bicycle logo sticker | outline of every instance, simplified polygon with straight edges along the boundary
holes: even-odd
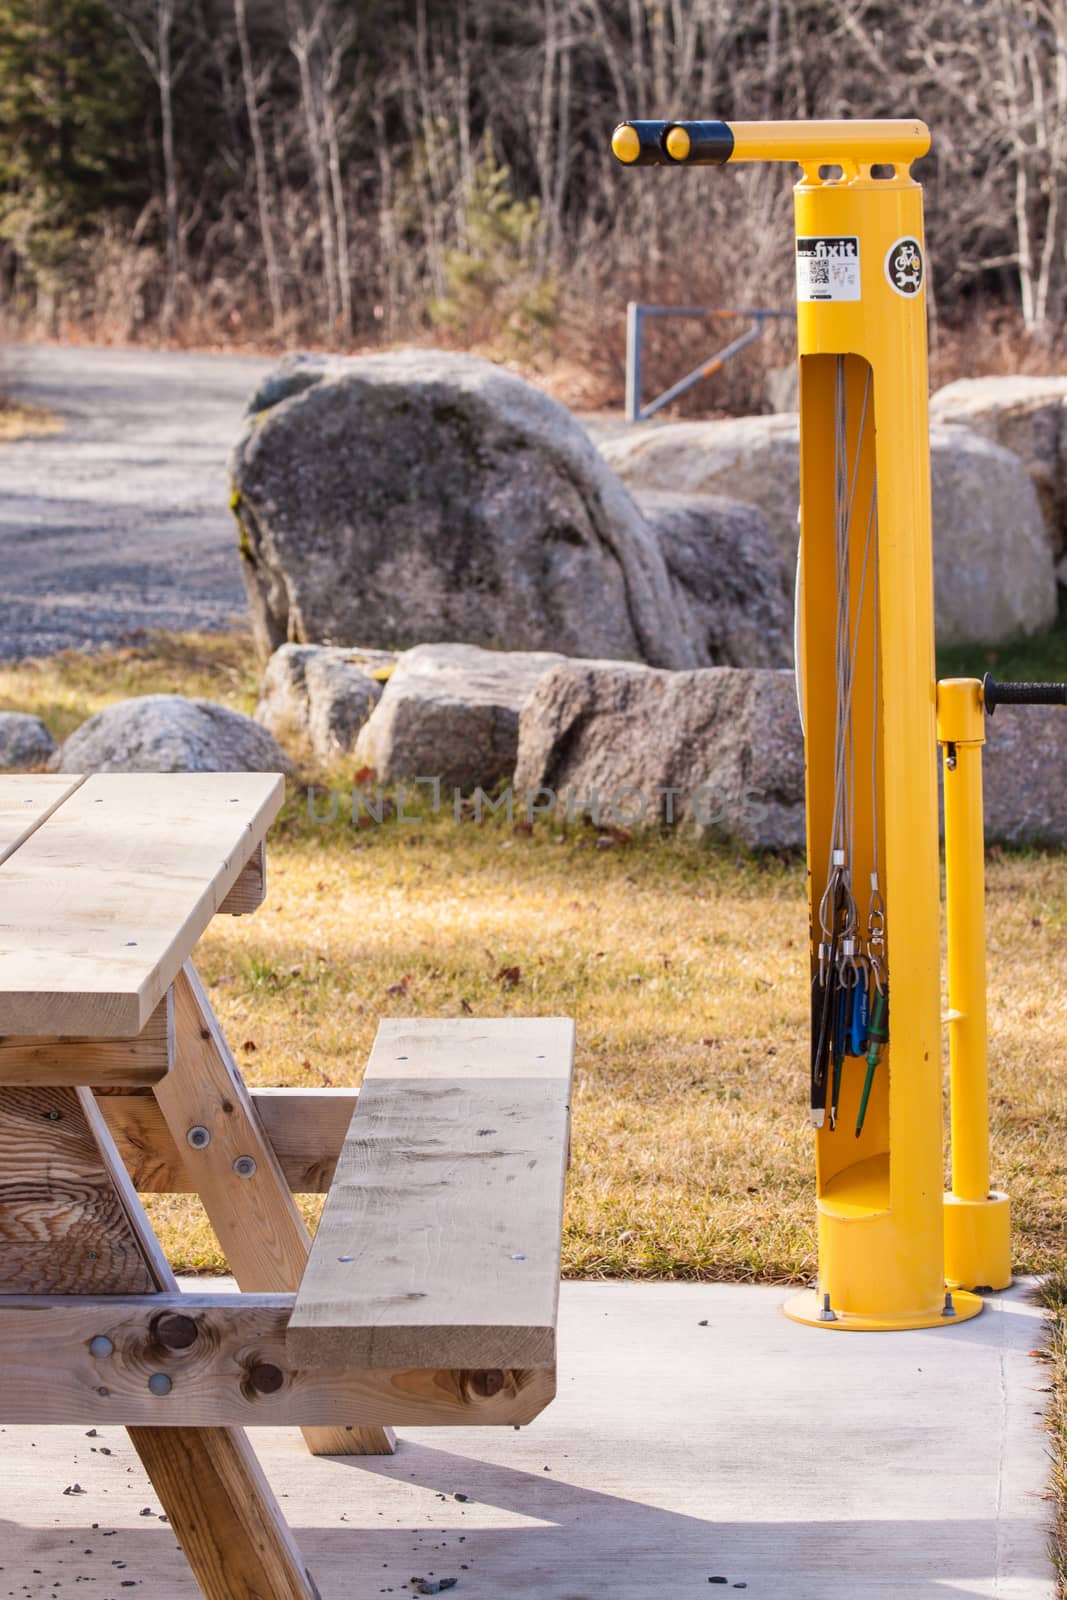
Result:
[[[914,237],[906,236],[895,241],[888,250],[885,259],[885,270],[887,279],[892,289],[905,298],[911,298],[918,294],[922,286],[924,273],[923,255],[920,244]]]

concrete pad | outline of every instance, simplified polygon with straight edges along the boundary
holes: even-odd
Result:
[[[1025,1286],[989,1300],[986,1312],[966,1325],[905,1334],[851,1334],[798,1327],[780,1313],[783,1290],[737,1285],[569,1284],[563,1285],[559,1400],[527,1430],[406,1430],[395,1458],[313,1460],[294,1431],[260,1430],[253,1437],[325,1600],[375,1600],[382,1595],[411,1595],[411,1577],[456,1577],[455,1600],[644,1600],[747,1591],[745,1600],[1053,1600],[1054,1582],[1046,1548],[1051,1511],[1043,1414],[1046,1369],[1029,1353],[1042,1343],[1042,1316]],[[68,1600],[82,1589],[97,1600],[120,1600],[138,1590],[155,1600],[195,1600],[196,1591],[123,1430],[116,1426],[87,1439],[84,1429],[0,1429],[0,1600]]]

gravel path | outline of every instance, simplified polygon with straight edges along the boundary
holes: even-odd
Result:
[[[16,347],[0,348],[0,371],[14,397],[47,405],[64,418],[63,433],[0,446],[0,660],[107,644],[144,628],[214,628],[246,615],[233,521],[227,508],[226,458],[252,388],[273,363],[270,359],[77,347]]]

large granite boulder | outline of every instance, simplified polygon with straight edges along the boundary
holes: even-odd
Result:
[[[962,424],[1012,451],[1022,460],[1033,480],[1054,554],[1061,555],[1067,548],[1067,377],[1044,377],[1019,375],[960,379],[934,393],[929,404],[933,421]]]
[[[956,424],[931,427],[931,468],[937,632],[940,643],[993,643],[1040,631],[1055,621],[1057,602],[1053,557],[1033,484],[1021,458],[991,440]],[[765,514],[784,561],[795,562],[799,497],[799,423],[796,417],[773,416],[652,426],[602,438],[598,448],[633,490],[674,489],[690,493],[723,494],[755,505]]]
[[[488,789],[513,772],[517,757],[520,709],[545,673],[565,659],[554,653],[495,652],[464,644],[425,644],[402,653],[380,699],[361,732],[354,751],[357,764],[370,767],[382,783],[420,777],[440,779],[445,788]]]
[[[985,720],[986,743],[983,754],[984,813],[986,840],[1018,844],[1067,842],[1067,709],[1060,707],[1026,706],[1003,706]]]
[[[234,505],[256,640],[265,655],[284,642],[343,643],[355,639],[384,649],[444,639],[518,650],[555,649],[577,655],[608,655],[682,668],[701,659],[676,600],[658,543],[628,494],[564,407],[509,372],[471,355],[417,350],[354,358],[305,358],[283,365],[256,394],[231,460]]]
[[[795,564],[798,535],[798,510],[800,501],[799,420],[795,413],[701,421],[635,425],[627,430],[597,437],[599,452],[632,490],[659,490],[679,493],[723,496],[760,508],[784,560]]]
[[[1057,587],[1054,562],[1033,483],[1019,456],[962,426],[944,425],[931,428],[931,461],[937,639],[940,644],[976,642],[994,643],[1036,633],[1053,625],[1057,614]]]
[[[311,645],[286,644],[274,652],[267,664],[255,719],[277,737],[305,742],[320,761],[331,762],[351,753],[360,731],[379,699],[397,658],[392,652]]]
[[[635,491],[635,499],[657,537],[681,603],[688,608],[706,663],[744,667],[780,667],[792,664],[792,572],[776,546],[764,515],[757,507],[719,496],[678,494],[661,491]]]
[[[116,772],[224,772],[237,771],[288,772],[291,764],[270,733],[249,717],[211,701],[159,694],[117,702],[89,718],[65,742],[52,764],[55,771],[75,773]]]
[[[46,725],[36,716],[14,712],[0,712],[0,769],[10,770],[41,767],[55,755],[56,745]]]
[[[804,842],[804,755],[792,672],[717,668],[666,673],[629,664],[570,661],[545,674],[524,706],[520,719],[516,788],[528,804],[542,805],[553,794],[561,810],[587,813],[594,798],[599,823],[690,823],[707,836],[730,838],[752,848],[800,848]]]

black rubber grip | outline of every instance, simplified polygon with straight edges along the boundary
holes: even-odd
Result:
[[[998,704],[1033,705],[1067,705],[1067,683],[1013,682],[997,682],[987,673],[983,680],[983,697],[986,711],[992,714]]]
[[[625,165],[634,166],[722,165],[728,161],[734,149],[734,135],[728,124],[721,121],[676,122],[672,121],[631,120],[616,127],[615,135],[626,129],[637,135],[638,153],[632,158],[619,158]],[[684,129],[689,138],[689,153],[681,162],[672,156],[667,147],[667,137],[674,128]]]

